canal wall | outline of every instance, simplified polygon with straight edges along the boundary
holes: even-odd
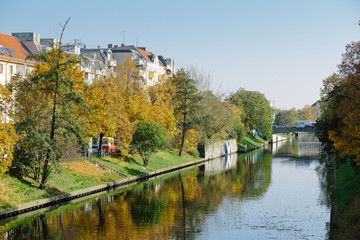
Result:
[[[200,154],[200,158],[201,157],[205,159],[212,159],[234,153],[238,152],[238,147],[236,139],[231,139],[229,140],[224,140],[216,142],[204,144],[198,146],[198,150]]]
[[[272,136],[272,140],[271,138],[270,143],[274,143],[284,141],[286,140],[291,136],[287,137],[277,134],[273,134]]]

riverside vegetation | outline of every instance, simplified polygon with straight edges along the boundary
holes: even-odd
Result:
[[[29,57],[38,63],[33,71],[26,76],[14,75],[6,86],[0,86],[0,103],[1,116],[10,116],[11,122],[0,121],[0,147],[2,156],[0,160],[0,202],[1,208],[11,207],[28,201],[51,196],[119,179],[119,175],[106,171],[79,157],[80,151],[90,139],[100,137],[100,150],[103,136],[115,138],[117,151],[112,158],[100,157],[96,160],[128,176],[135,175],[196,159],[199,155],[196,145],[210,141],[234,138],[241,142],[248,136],[253,139],[267,139],[272,135],[271,120],[272,110],[264,95],[258,92],[241,89],[223,101],[208,88],[208,78],[200,72],[181,69],[175,74],[166,76],[154,86],[144,87],[136,66],[129,58],[122,64],[118,66],[117,73],[105,79],[97,79],[90,85],[84,82],[84,73],[80,71],[78,65],[82,58],[65,52],[61,41],[68,20],[62,31],[59,45],[48,52],[43,52]],[[146,131],[158,132],[159,144],[143,144],[146,140]],[[149,123],[150,128],[138,129],[144,123]]]
[[[342,56],[342,60],[338,67],[338,73],[334,73],[323,81],[323,87],[321,90],[321,114],[316,124],[317,132],[316,134],[320,141],[324,144],[323,153],[328,164],[336,169],[336,179],[333,183],[332,190],[335,186],[335,196],[332,200],[334,204],[332,209],[335,213],[331,223],[331,237],[334,239],[357,239],[360,235],[360,190],[359,192],[360,180],[359,170],[360,162],[360,60],[360,42],[354,42],[346,46],[346,51]]]

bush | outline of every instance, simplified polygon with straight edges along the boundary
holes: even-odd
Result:
[[[200,155],[199,151],[195,149],[195,150],[190,151],[187,153],[194,157],[200,157]]]
[[[157,123],[145,120],[141,120],[136,123],[135,126],[136,129],[133,135],[133,139],[132,143],[140,155],[143,160],[145,168],[148,164],[148,162],[152,153],[160,149],[164,148],[167,142],[166,131],[164,127]]]

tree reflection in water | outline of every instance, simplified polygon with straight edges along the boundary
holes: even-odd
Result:
[[[199,232],[203,231],[202,226],[206,215],[214,213],[225,197],[229,197],[239,199],[258,198],[264,195],[270,185],[271,177],[272,155],[268,150],[257,150],[243,155],[234,155],[212,161],[207,165],[178,173],[170,177],[166,177],[137,185],[130,190],[119,194],[110,195],[78,204],[74,206],[62,208],[25,221],[7,232],[0,234],[0,239],[124,239],[167,239],[171,238],[180,239],[194,239]]]

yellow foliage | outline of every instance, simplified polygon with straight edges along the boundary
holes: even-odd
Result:
[[[148,90],[151,106],[150,117],[149,121],[155,121],[161,124],[168,132],[169,136],[173,137],[175,133],[176,129],[176,124],[174,112],[174,108],[172,103],[172,99],[175,93],[175,87],[173,83],[168,79],[164,79],[156,85],[148,88]]]
[[[2,118],[0,116],[0,175],[2,175],[6,170],[7,172],[8,168],[11,164],[13,157],[13,155],[14,147],[18,139],[18,138],[14,129],[11,122],[9,123],[2,122]]]
[[[197,149],[197,145],[198,145],[201,139],[200,136],[201,133],[193,129],[191,129],[186,132],[186,135],[184,143],[184,151],[193,151]],[[176,147],[180,146],[181,142],[182,133],[180,129],[176,129],[174,137],[174,140]]]

